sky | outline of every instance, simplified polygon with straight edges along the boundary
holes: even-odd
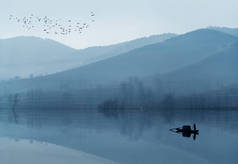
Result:
[[[165,33],[183,33],[210,26],[215,26],[238,27],[238,0],[0,0],[0,39],[18,36],[33,36],[52,39],[58,41],[74,48],[80,49],[92,46],[97,46],[108,45],[120,42],[136,39],[136,38]],[[96,14],[95,19],[96,21],[85,31],[81,34],[76,34],[68,36],[63,36],[47,35],[36,30],[28,32],[22,29],[18,24],[10,22],[8,19],[10,14],[23,17],[32,13],[39,16],[47,16],[53,18],[86,20],[89,19],[90,11],[92,11]]]

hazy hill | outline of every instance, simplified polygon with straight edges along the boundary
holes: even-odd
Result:
[[[21,76],[25,77],[31,74],[42,74],[54,72],[67,69],[67,60],[75,58],[75,54],[76,50],[59,43],[52,40],[44,39],[33,37],[15,37],[17,38],[5,39],[0,40],[0,75],[1,79],[10,78],[17,76]]]
[[[85,66],[75,69],[39,78],[24,80],[19,80],[15,82],[8,83],[8,86],[11,86],[19,91],[37,87],[48,89],[71,88],[80,88],[91,87],[100,84],[106,84],[118,82],[132,76],[142,77],[149,76],[156,74],[165,74],[199,62],[213,55],[223,51],[223,49],[238,41],[238,38],[214,30],[202,29],[181,35],[157,44],[150,45],[130,51],[130,52]]]
[[[195,31],[179,36],[173,38],[165,41],[161,43],[150,45],[130,51],[130,52],[105,60],[95,63],[76,69],[60,73],[47,78],[70,79],[90,81],[94,82],[117,81],[122,80],[131,76],[135,76],[142,77],[151,75],[159,73],[164,74],[178,69],[191,64],[196,63],[222,50],[227,46],[234,42],[238,40],[238,38],[227,35],[223,33],[211,30],[204,30]]]
[[[75,77],[75,79],[77,74],[79,78],[84,79],[91,79],[104,81],[111,80],[121,80],[128,77],[132,76],[136,76],[141,77],[151,75],[158,73],[162,74],[170,72],[183,67],[197,62],[201,60],[222,50],[227,46],[234,42],[238,40],[238,38],[230,36],[220,32],[212,30],[203,29],[195,31],[169,39],[161,43],[150,45],[130,51],[130,52],[105,60],[80,68],[65,72],[54,76],[66,76]]]
[[[76,50],[59,43],[52,40],[44,39],[33,37],[19,37],[8,39],[4,39],[0,40],[0,80],[3,79],[12,78],[16,76],[27,77],[31,74],[39,75],[43,74],[49,74],[63,71],[74,68],[97,61],[102,60],[106,58],[120,54],[120,53],[129,51],[135,48],[142,47],[149,44],[161,42],[176,35],[173,34],[163,34],[161,35],[157,35],[145,38],[142,38],[122,43],[109,46],[93,47],[81,50]]]
[[[147,37],[145,37],[129,41],[111,45],[107,46],[100,46],[90,47],[79,51],[78,54],[79,55],[84,55],[84,60],[88,61],[91,63],[93,61],[97,61],[108,58],[109,57],[115,56],[119,54],[125,53],[137,48],[143,47],[147,45],[158,43],[162,42],[166,40],[176,36],[176,34],[171,33],[167,33],[165,34],[158,35],[154,35]],[[89,54],[93,54],[94,55],[89,55]]]
[[[209,29],[211,29],[226,33],[234,36],[238,37],[238,28],[234,28],[222,27],[209,27]]]
[[[202,92],[206,91],[210,89],[217,89],[226,86],[238,83],[238,46],[238,42],[229,46],[222,51],[199,62],[199,63],[183,68],[179,70],[166,75],[162,79],[169,88],[173,88],[175,92],[180,93],[191,93]]]

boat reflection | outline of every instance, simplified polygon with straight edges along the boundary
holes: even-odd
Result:
[[[185,125],[181,127],[175,128],[170,129],[170,131],[180,134],[182,134],[183,137],[188,137],[190,138],[192,134],[193,136],[193,140],[196,140],[196,135],[199,135],[199,130],[197,130],[196,125],[197,124],[193,124],[193,130],[190,125]]]

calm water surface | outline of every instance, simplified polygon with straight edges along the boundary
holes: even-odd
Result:
[[[79,111],[69,114],[63,112],[42,114],[25,114],[18,114],[18,123],[10,122],[2,116],[0,126],[1,130],[0,137],[5,138],[14,139],[16,144],[22,140],[28,140],[32,144],[41,142],[54,144],[68,148],[85,152],[91,154],[123,164],[146,164],[169,163],[198,163],[225,164],[223,163],[236,164],[238,161],[238,112],[234,111],[220,112],[211,111],[207,112],[181,112],[157,114],[150,114],[142,112],[133,112],[124,114],[117,117],[105,117],[102,113],[92,112]],[[194,141],[192,137],[188,138],[176,133],[169,131],[170,128],[179,127],[183,125],[191,125],[195,122],[200,133]]]

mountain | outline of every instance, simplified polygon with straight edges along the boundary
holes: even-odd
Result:
[[[100,46],[90,47],[79,51],[78,54],[79,55],[84,55],[85,58],[85,62],[89,61],[89,63],[92,63],[92,61],[98,61],[114,56],[131,51],[131,50],[146,46],[147,45],[159,43],[176,36],[176,34],[171,33],[168,33],[159,35],[154,35],[147,37],[145,37],[129,41],[111,45],[107,46]],[[94,55],[89,55],[92,54]]]
[[[74,54],[76,50],[59,43],[52,40],[44,39],[33,37],[15,37],[17,38],[4,39],[0,40],[0,74],[1,78],[11,78],[15,76],[21,76],[25,77],[31,74],[44,74],[44,73],[60,71],[62,68],[64,71],[67,66],[67,60],[76,58]]]
[[[238,38],[227,35],[223,33],[212,30],[202,29],[169,39],[161,43],[150,45],[130,51],[130,52],[105,60],[101,61],[76,69],[68,71],[63,72],[52,76],[52,78],[67,79],[75,79],[95,82],[95,81],[103,83],[107,81],[119,81],[132,76],[142,77],[160,73],[163,74],[174,71],[178,69],[191,64],[196,63],[222,50],[227,46],[236,41]]]
[[[234,36],[238,37],[238,28],[234,28],[222,27],[209,27],[209,29],[211,29],[226,33]]]
[[[232,44],[238,41],[238,38],[217,31],[206,29],[201,29],[178,36],[167,40],[161,43],[145,46],[111,58],[94,63],[78,68],[47,76],[32,79],[12,81],[7,84],[12,90],[22,91],[31,88],[56,89],[64,88],[73,89],[92,87],[98,85],[115,84],[128,78],[133,76],[142,77],[151,76],[157,74],[166,74],[190,65],[195,64],[209,57],[221,52]]]
[[[0,80],[5,79],[12,78],[16,76],[27,77],[31,74],[37,75],[46,74],[50,74],[63,71],[74,68],[91,63],[120,54],[121,53],[129,51],[135,48],[142,47],[149,44],[161,42],[176,35],[174,34],[162,34],[134,40],[122,43],[109,46],[95,47],[79,50],[73,49],[55,41],[47,39],[43,39],[35,37],[19,37],[8,39],[4,39],[0,40]]]
[[[164,75],[163,79],[165,84],[167,84],[168,88],[174,88],[175,93],[193,93],[204,92],[208,90],[212,90],[238,83],[238,46],[238,42],[230,45],[220,52],[203,60],[196,64],[189,66],[183,68],[174,72]]]

